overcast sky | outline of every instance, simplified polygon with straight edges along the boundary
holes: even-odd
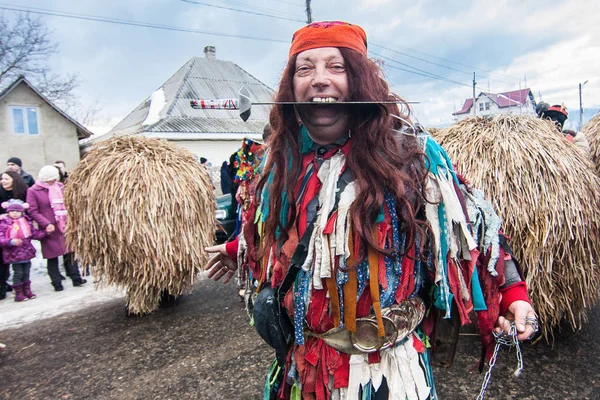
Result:
[[[461,108],[466,98],[472,95],[472,73],[477,72],[477,91],[501,92],[530,87],[536,98],[551,103],[565,103],[571,112],[571,120],[578,120],[578,84],[588,80],[583,89],[584,108],[600,105],[600,23],[600,7],[591,0],[552,1],[502,0],[498,1],[370,0],[312,0],[312,16],[314,20],[344,20],[361,25],[367,32],[371,57],[383,60],[385,74],[395,92],[408,100],[421,101],[413,109],[423,126],[451,123],[453,110]],[[56,72],[77,73],[83,82],[78,92],[86,104],[98,102],[102,110],[96,125],[89,127],[97,134],[105,133],[159,87],[192,56],[203,56],[204,45],[216,46],[217,58],[232,61],[272,88],[276,88],[284,65],[292,33],[306,23],[305,0],[193,0],[189,2],[178,0],[25,0],[15,1],[5,0],[0,7],[12,5],[193,29],[217,34],[188,33],[49,16],[44,17],[61,51],[49,61]],[[222,34],[267,39],[274,41],[226,37]],[[408,73],[397,68],[412,70],[418,74]],[[4,11],[5,16],[13,16],[13,11]],[[277,15],[279,19],[257,14]],[[246,13],[229,9],[244,9]]]

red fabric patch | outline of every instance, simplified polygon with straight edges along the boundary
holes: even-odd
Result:
[[[381,358],[380,353],[379,351],[374,351],[376,352],[368,353],[368,363],[371,364],[381,363]]]
[[[400,278],[400,282],[396,291],[395,299],[398,304],[408,298],[408,295],[414,291],[414,264],[415,248],[414,246],[409,250],[408,254],[403,257],[402,264],[402,273]]]
[[[500,311],[501,315],[506,315],[508,308],[514,301],[521,300],[525,301],[531,304],[527,291],[527,286],[525,282],[521,281],[510,286],[506,288],[501,288],[500,292],[502,295],[502,299],[500,305]]]
[[[324,229],[323,233],[326,234],[330,235],[333,232],[336,220],[337,220],[337,215],[338,213],[336,209],[329,219]]]
[[[422,341],[421,342],[420,338],[415,334],[412,335],[413,339],[413,346],[416,351],[421,354],[425,352],[426,348]]]
[[[239,243],[239,239],[236,237],[233,241],[226,243],[225,248],[226,251],[229,257],[233,260],[237,260],[237,256]]]

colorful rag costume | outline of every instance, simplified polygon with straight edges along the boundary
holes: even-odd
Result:
[[[462,323],[470,323],[469,313],[476,310],[483,344],[487,346],[495,344],[491,333],[503,305],[499,291],[504,282],[504,262],[508,257],[498,232],[500,219],[478,191],[467,191],[465,185],[461,185],[444,150],[431,137],[425,137],[422,144],[430,163],[427,187],[429,201],[423,212],[435,236],[426,245],[427,255],[419,254],[419,242],[406,254],[393,253],[388,257],[369,249],[367,258],[353,269],[348,269],[356,254],[349,210],[356,200],[351,171],[345,168],[345,159],[352,140],[346,137],[330,146],[316,146],[302,129],[302,173],[295,188],[297,223],[283,247],[273,248],[268,260],[256,260],[255,256],[268,210],[268,191],[263,192],[263,203],[254,209],[238,240],[227,245],[228,251],[235,253],[246,276],[254,277],[259,287],[279,287],[286,276],[292,256],[311,219],[315,219],[305,262],[283,304],[294,323],[294,342],[284,365],[274,361],[265,390],[265,398],[318,399],[352,399],[367,398],[385,385],[394,398],[428,399],[436,397],[430,368],[429,337],[435,330],[433,312],[404,339],[387,349],[368,353],[348,354],[337,350],[319,336],[337,329],[355,332],[361,317],[371,316],[381,326],[381,310],[417,297],[422,298],[429,309],[438,308],[449,318],[455,303]],[[400,232],[396,200],[388,195],[380,215],[376,233],[379,245],[387,249],[403,248],[404,238]],[[506,300],[527,299],[525,286],[522,282],[502,290],[507,293]],[[342,180],[348,180],[336,204],[334,198]]]
[[[501,309],[517,299],[528,301],[525,284],[520,282],[504,288],[504,268],[511,255],[499,232],[500,220],[480,193],[470,190],[460,182],[445,151],[429,136],[397,135],[398,148],[420,146],[426,157],[425,167],[429,173],[423,195],[429,201],[417,211],[416,218],[430,225],[429,235],[416,234],[414,242],[408,241],[402,223],[403,203],[387,191],[372,234],[378,246],[388,252],[379,252],[374,248],[360,249],[362,241],[352,225],[353,208],[358,202],[354,172],[345,164],[349,153],[362,150],[352,148],[352,132],[327,145],[313,143],[305,127],[298,133],[301,158],[297,179],[284,182],[282,193],[270,193],[275,179],[273,170],[267,177],[258,202],[251,202],[243,228],[237,240],[227,244],[226,250],[255,286],[254,323],[260,336],[277,351],[266,381],[264,399],[351,400],[380,398],[421,400],[437,398],[430,369],[431,349],[429,337],[435,333],[437,313],[449,319],[455,310],[462,323],[470,323],[470,313],[475,310],[484,347],[494,346],[492,331]],[[324,47],[343,47],[367,56],[366,33],[356,25],[337,21],[313,23],[295,32],[290,51],[290,58],[306,50]],[[261,242],[267,235],[264,228],[275,201],[281,204],[279,215],[280,226],[287,226],[287,220],[295,221],[285,236],[277,229],[274,244],[259,258]],[[291,166],[293,155],[290,150],[288,160]]]

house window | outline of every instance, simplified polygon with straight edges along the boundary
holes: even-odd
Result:
[[[13,133],[19,135],[39,135],[38,112],[38,107],[9,107],[12,119]]]
[[[484,110],[484,105],[483,103],[479,103],[479,110],[482,111]]]
[[[490,102],[485,102],[485,110],[489,110],[490,108]]]

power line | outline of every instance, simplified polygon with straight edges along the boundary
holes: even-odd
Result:
[[[407,53],[392,49],[377,43],[371,42],[371,44],[377,46],[381,48],[401,55],[414,59],[427,63],[441,67],[447,69],[459,72],[470,76],[473,73],[471,72],[464,71],[460,69],[454,68],[441,64],[431,61],[418,57],[412,55]],[[506,84],[510,84],[509,82],[493,79],[488,76],[487,78],[488,80]],[[480,69],[478,68],[472,67],[475,69]],[[482,78],[486,78],[485,76]]]
[[[247,8],[253,10],[263,11],[274,12],[279,16],[285,16],[293,18],[295,15],[274,10],[273,8],[269,8],[250,5],[246,3],[230,0],[216,0],[224,3],[229,4],[236,5]]]
[[[133,21],[91,15],[71,13],[31,7],[23,7],[1,4],[0,2],[0,10],[5,10],[21,12],[27,12],[37,14],[92,21],[109,23],[122,25],[144,27],[156,29],[173,31],[193,33],[234,38],[251,40],[268,41],[288,44],[290,41],[269,38],[265,38],[232,34],[206,31],[188,28]]]
[[[238,12],[267,17],[292,21],[299,22],[305,22],[301,20],[289,18],[277,16],[270,14],[266,14],[257,12],[242,10],[234,8],[227,7],[210,4],[200,2],[191,0],[179,0],[182,2],[210,7]]]
[[[275,2],[280,3],[284,3],[300,7],[304,7],[304,5],[301,5],[293,2],[282,0],[274,0]]]
[[[451,60],[443,58],[427,53],[413,49],[408,49],[410,50],[417,53],[444,61],[472,69],[487,72],[487,73],[506,77],[514,81],[519,81],[521,80],[516,78],[508,75],[495,72],[478,67],[475,67],[471,65],[461,63]]]
[[[392,68],[419,75],[448,82],[448,83],[452,83],[457,84],[463,86],[471,87],[471,86],[451,79],[446,77],[431,73],[431,72],[417,68],[405,63],[403,63],[393,59],[371,51],[369,52],[374,55],[390,61],[413,69],[414,70],[410,70],[406,69],[392,65],[386,64],[388,66]]]

